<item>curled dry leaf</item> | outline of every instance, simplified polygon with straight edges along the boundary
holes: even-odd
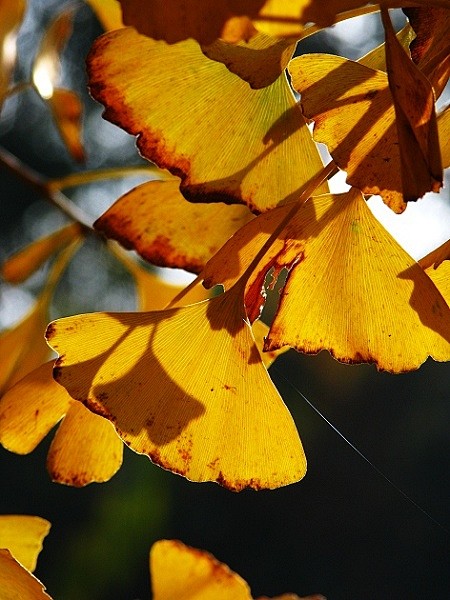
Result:
[[[127,28],[103,35],[95,43],[88,58],[88,65],[91,94],[106,106],[105,117],[138,137],[138,147],[144,156],[182,179],[180,190],[190,200],[246,204],[252,211],[261,212],[296,198],[299,189],[323,168],[320,156],[284,76],[280,76],[272,85],[255,91],[220,64],[205,57],[196,42],[186,41],[171,46],[139,35],[133,29]],[[283,178],[278,175],[283,164]]]
[[[142,184],[124,195],[95,222],[94,227],[108,237],[119,241],[124,247],[136,250],[142,257],[155,265],[180,268],[196,273],[200,272],[206,263],[237,229],[254,217],[245,206],[230,206],[221,204],[205,205],[188,203],[179,192],[179,179],[169,181],[153,181]]]
[[[47,334],[49,343],[60,354],[54,376],[71,395],[113,422],[120,436],[136,452],[148,455],[156,464],[195,481],[215,481],[232,490],[274,488],[297,481],[305,475],[306,464],[300,441],[292,419],[264,368],[244,312],[242,286],[236,286],[223,295],[194,305],[146,313],[101,313],[61,319],[50,325]]]
[[[11,554],[7,549],[0,549],[0,588],[3,600],[14,600],[18,598],[21,600],[51,600],[51,597],[45,592],[45,588],[42,583],[20,564]]]
[[[41,517],[24,515],[0,515],[0,548],[7,549],[18,562],[26,569],[30,571],[34,571],[39,553],[42,549],[43,540],[49,532],[51,526],[49,522]],[[4,589],[0,585],[0,590]]]
[[[275,349],[287,344],[302,352],[314,354],[326,348],[341,362],[374,362],[380,370],[399,372],[416,369],[430,356],[439,361],[450,360],[450,310],[441,294],[416,262],[407,254],[374,217],[358,190],[353,189],[345,195],[326,195],[310,199],[300,210],[282,234],[288,250],[286,262],[292,264],[290,240],[297,244],[298,261],[291,269],[282,293],[280,304],[266,341],[266,349]],[[283,264],[283,250],[277,260],[279,264]]]

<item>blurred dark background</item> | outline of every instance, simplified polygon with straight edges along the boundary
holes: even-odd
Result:
[[[75,489],[51,483],[44,465],[52,433],[30,456],[17,456],[0,448],[0,514],[34,514],[47,518],[53,525],[35,571],[55,600],[124,600],[150,598],[148,555],[151,544],[161,538],[177,538],[185,543],[209,551],[248,581],[254,596],[295,592],[300,595],[321,592],[330,600],[446,598],[450,596],[448,463],[450,410],[449,404],[450,366],[429,361],[417,372],[396,376],[377,372],[373,366],[348,366],[337,363],[326,352],[311,358],[289,351],[271,367],[271,375],[297,423],[308,459],[308,473],[302,482],[276,491],[231,493],[214,484],[194,484],[152,465],[148,459],[125,449],[124,465],[109,483]],[[86,105],[83,134],[88,160],[82,168],[70,160],[43,102],[29,91],[8,100],[0,117],[0,144],[39,172],[54,178],[80,169],[142,163],[129,136],[100,118],[101,110],[87,95],[83,60],[93,39],[102,31],[88,7],[80,4],[76,13],[74,33],[64,53],[62,83],[80,93]],[[133,289],[123,270],[92,241],[84,247],[61,284],[50,317],[102,309],[131,310],[135,305]],[[28,242],[59,227],[64,221],[59,212],[10,174],[0,168],[1,236],[0,260]],[[381,31],[375,17],[354,32],[346,45],[337,28],[308,40],[299,50],[333,52],[356,58],[381,41]],[[27,78],[39,35],[64,2],[31,0],[20,38],[17,80]],[[11,327],[29,307],[45,279],[45,267],[19,288],[0,283],[0,327]],[[74,201],[95,218],[135,183],[131,178],[87,186],[70,192]],[[303,394],[395,485],[388,483],[308,405]],[[449,211],[448,193],[438,200]],[[433,231],[423,233],[431,244]]]

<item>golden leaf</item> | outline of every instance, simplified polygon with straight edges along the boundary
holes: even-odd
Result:
[[[46,99],[49,106],[62,139],[71,155],[76,161],[81,162],[85,160],[84,151],[81,138],[81,119],[83,108],[82,104],[77,94],[73,91],[59,88],[54,88],[52,95]]]
[[[207,59],[194,41],[186,41],[172,46],[146,38],[127,28],[103,35],[95,43],[88,58],[91,94],[106,106],[105,117],[138,137],[138,146],[144,156],[182,178],[181,193],[191,200],[247,204],[253,210],[262,212],[279,204],[296,198],[299,189],[323,168],[319,154],[284,76],[280,76],[273,84],[260,90],[252,90],[248,84],[228,71],[224,65]],[[285,165],[283,176],[279,176],[280,165]]]
[[[428,275],[440,292],[446,301],[448,306],[450,306],[450,262],[446,261],[438,267],[429,267],[425,269],[426,274]],[[418,262],[421,264],[421,261]]]
[[[196,273],[200,272],[206,263],[238,228],[254,216],[245,206],[229,206],[220,204],[208,205],[200,205],[187,202],[179,192],[179,179],[169,181],[151,181],[140,185],[123,196],[96,221],[94,227],[108,237],[119,241],[124,247],[134,249],[144,258],[155,265],[180,268]]]
[[[147,313],[100,313],[57,320],[48,327],[48,342],[60,354],[55,371],[56,380],[66,387],[72,397],[82,401],[92,410],[110,419],[123,439],[136,452],[148,455],[156,464],[196,481],[216,481],[232,490],[274,488],[302,479],[306,470],[306,462],[294,423],[263,366],[243,308],[243,285],[238,285],[219,297],[193,305]]]
[[[287,66],[292,56],[296,46],[296,41],[280,40],[275,39],[262,33],[257,33],[248,41],[240,41],[237,45],[218,40],[207,46],[202,46],[203,53],[210,59],[223,63],[230,71],[249,83],[252,88],[257,89],[262,88],[274,83]]]
[[[85,0],[94,12],[105,30],[105,31],[109,31],[123,27],[121,7],[118,0]]]
[[[159,540],[152,547],[150,553],[150,567],[152,583],[153,600],[206,600],[210,599],[219,600],[252,600],[249,586],[239,575],[230,570],[228,566],[220,562],[207,552],[187,546],[176,540]]]
[[[51,597],[44,592],[45,588],[41,582],[28,571],[18,562],[14,558],[8,550],[4,549],[0,549],[0,588],[2,595],[2,600],[16,600],[20,597],[20,600],[51,600]]]
[[[12,283],[19,283],[25,280],[31,275],[47,260],[55,253],[61,250],[82,234],[82,227],[77,223],[73,223],[43,238],[38,239],[8,258],[3,264],[0,271],[2,277],[6,280]]]
[[[450,108],[448,108],[438,115],[437,123],[438,127],[440,143],[440,147],[442,163],[444,168],[450,167],[450,144],[447,142],[450,138]]]
[[[293,59],[289,67],[294,88],[302,95],[301,102],[305,117],[314,120],[314,136],[317,141],[325,143],[338,166],[348,172],[347,182],[367,194],[380,194],[387,205],[398,214],[406,208],[400,167],[401,161],[395,122],[395,113],[386,73],[368,68],[361,64],[340,57],[322,54],[310,54]]]
[[[442,185],[443,177],[435,108],[435,97],[431,83],[408,56],[397,39],[387,9],[382,9],[381,13],[386,39],[386,62],[389,86],[395,110],[395,118],[397,137],[399,148],[403,199],[406,202],[415,200],[430,191],[438,192]]]
[[[8,549],[15,559],[22,564],[24,568],[30,571],[34,571],[39,553],[42,549],[42,544],[43,540],[47,535],[50,529],[50,523],[46,520],[37,516],[19,515],[0,515],[0,548]],[[4,589],[0,585],[0,590]]]
[[[450,240],[449,240],[434,250],[418,261],[421,266],[425,269],[432,266],[436,269],[446,260],[450,260]]]
[[[0,0],[0,111],[7,93],[11,77],[16,61],[16,45],[17,33],[23,19],[25,8],[25,0]]]
[[[333,196],[327,195],[310,199],[300,210],[282,234],[288,248],[291,240],[298,245],[299,262],[291,269],[282,294],[280,305],[267,338],[266,349],[274,349],[287,344],[303,352],[314,354],[326,348],[341,362],[374,362],[380,370],[399,372],[416,369],[430,356],[439,361],[450,360],[450,310],[442,296],[417,263],[407,254],[374,217],[358,190],[353,189],[346,194]],[[283,263],[282,251],[277,261]]]

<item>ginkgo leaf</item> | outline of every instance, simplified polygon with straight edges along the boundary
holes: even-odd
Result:
[[[76,161],[81,162],[85,159],[84,150],[81,137],[81,120],[83,109],[81,101],[76,93],[70,90],[58,88],[54,88],[52,95],[46,99],[49,106],[62,139],[71,155]]]
[[[311,199],[302,207],[283,233],[287,248],[291,239],[297,246],[298,262],[292,267],[283,290],[279,307],[266,341],[266,348],[270,350],[287,344],[302,352],[314,354],[325,348],[341,362],[374,362],[380,370],[399,372],[416,369],[430,356],[439,361],[450,360],[450,310],[441,294],[417,263],[407,254],[374,217],[358,190],[353,189],[346,194],[334,196],[326,195]],[[313,203],[313,210],[305,210],[309,203]],[[277,261],[283,262],[283,249]]]
[[[118,0],[85,0],[90,6],[105,30],[105,31],[109,31],[123,27],[122,14],[120,4]]]
[[[15,559],[7,549],[0,549],[0,587],[2,600],[51,600],[51,597],[45,593],[45,588],[41,582],[28,571],[18,562]]]
[[[436,268],[432,266],[425,268],[425,272],[430,278],[439,290],[443,297],[446,301],[448,306],[450,306],[450,261],[445,261]],[[419,263],[422,267],[422,261],[419,261]]]
[[[314,136],[317,141],[325,143],[338,166],[347,172],[347,182],[367,194],[380,194],[387,205],[396,212],[400,213],[407,207],[402,191],[401,161],[395,123],[395,111],[388,85],[387,75],[383,72],[374,70],[344,58],[325,54],[310,54],[293,59],[289,66],[294,88],[302,95],[301,102],[305,117],[314,120]]]
[[[127,28],[106,34],[97,39],[88,58],[91,94],[106,106],[105,117],[138,137],[138,146],[144,156],[182,179],[180,190],[189,200],[245,203],[253,210],[262,212],[279,204],[296,198],[299,189],[323,168],[319,154],[284,76],[280,76],[273,84],[260,90],[254,90],[220,64],[205,57],[196,42],[188,41],[171,46],[139,35],[133,29]],[[279,173],[280,165],[290,165],[283,169],[283,177]]]
[[[109,238],[116,239],[125,247],[134,249],[144,258],[155,265],[180,268],[196,273],[200,272],[208,260],[227,240],[234,232],[254,216],[245,206],[229,206],[221,204],[205,205],[192,204],[186,201],[179,191],[179,178],[169,181],[150,181],[135,188],[123,196],[94,223],[94,227]]]
[[[0,548],[4,549],[8,549],[15,559],[22,564],[24,568],[30,571],[34,571],[39,553],[42,549],[42,544],[43,540],[47,535],[51,526],[49,522],[41,517],[24,515],[0,515]]]
[[[31,275],[47,260],[55,253],[61,250],[82,234],[83,230],[80,224],[73,223],[45,237],[38,239],[8,258],[3,264],[0,271],[2,277],[11,283],[19,283],[25,280]]]
[[[437,123],[438,127],[440,143],[440,147],[442,163],[444,168],[450,167],[450,144],[447,142],[450,138],[450,108],[448,108],[438,115]]]
[[[100,313],[60,319],[49,325],[47,339],[60,356],[54,376],[69,392],[71,396],[112,421],[123,440],[136,452],[148,455],[156,464],[195,481],[216,481],[227,488],[238,491],[247,487],[256,489],[280,487],[301,479],[306,472],[306,462],[294,423],[262,363],[243,309],[243,285],[237,285],[223,295],[197,304],[148,313]]]
[[[207,46],[202,46],[202,51],[208,58],[225,64],[230,71],[249,83],[252,88],[257,89],[265,87],[273,83],[285,69],[295,50],[296,42],[282,39],[278,40],[262,33],[256,33],[248,42],[242,41],[237,44],[233,44],[218,40]]]
[[[158,540],[152,547],[150,553],[150,568],[152,584],[153,600],[206,600],[214,598],[214,600],[252,600],[249,585],[226,565],[220,562],[207,552],[187,546],[177,540]]]
[[[55,425],[68,411],[71,401],[70,397],[62,386],[58,386],[52,376],[53,365],[54,361],[49,361],[36,368],[6,391],[0,400],[0,443],[8,450],[21,454],[28,454],[35,448]]]
[[[268,335],[269,327],[259,319],[252,323],[252,330],[255,341],[259,350],[261,350],[261,357],[266,369],[268,369],[278,356],[286,352],[290,348],[286,347],[271,351],[262,352],[262,349],[264,345],[264,338]]]
[[[425,269],[432,266],[436,269],[446,260],[450,260],[450,240],[449,240],[434,250],[418,261],[421,266]]]
[[[17,33],[23,19],[25,7],[25,0],[0,0],[0,102],[0,111],[9,86],[11,77],[16,61],[16,45]]]
[[[440,153],[435,107],[435,97],[431,83],[407,55],[396,36],[387,9],[382,8],[381,13],[386,39],[385,43],[388,80],[394,106],[397,137],[399,147],[402,187],[402,192],[405,202],[419,198],[429,191],[438,192],[443,183],[443,172]]]

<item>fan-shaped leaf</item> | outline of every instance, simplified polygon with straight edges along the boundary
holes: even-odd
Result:
[[[51,600],[51,597],[45,593],[43,584],[28,571],[22,567],[20,563],[16,561],[8,550],[4,549],[0,549],[0,587],[2,594],[2,600],[16,600],[20,597],[20,600]]]
[[[429,355],[439,361],[450,360],[450,310],[438,290],[420,268],[377,221],[357,190],[353,189],[345,195],[317,197],[308,201],[298,212],[283,234],[288,248],[290,239],[297,243],[300,261],[291,270],[282,294],[280,305],[267,339],[266,348],[273,349],[287,344],[303,352],[314,353],[326,348],[339,360],[345,362],[374,362],[379,369],[398,372],[416,369]],[[305,212],[309,202],[313,203],[314,211]],[[282,264],[283,252],[277,260]],[[291,254],[286,258],[291,263]]]
[[[262,211],[296,198],[298,190],[323,168],[318,152],[284,76],[280,76],[273,84],[260,90],[253,90],[242,80],[228,71],[222,64],[206,59],[196,42],[188,41],[171,46],[139,35],[133,30],[128,28],[106,34],[97,40],[88,58],[91,91],[95,98],[107,106],[105,117],[138,137],[138,145],[143,155],[182,178],[181,192],[191,200],[245,203],[253,210]],[[280,165],[286,165],[280,178]]]
[[[306,465],[302,448],[293,422],[262,363],[243,309],[243,286],[235,286],[232,290],[211,300],[177,309],[146,313],[102,313],[62,319],[49,325],[48,341],[60,355],[55,376],[71,395],[113,422],[122,438],[136,451],[148,455],[155,463],[195,481],[216,481],[233,490],[279,487],[299,480],[305,473]]]
[[[22,564],[24,568],[30,571],[34,571],[39,553],[42,549],[42,543],[50,529],[50,523],[46,520],[37,516],[19,515],[0,515],[0,548],[8,549],[15,559]]]

